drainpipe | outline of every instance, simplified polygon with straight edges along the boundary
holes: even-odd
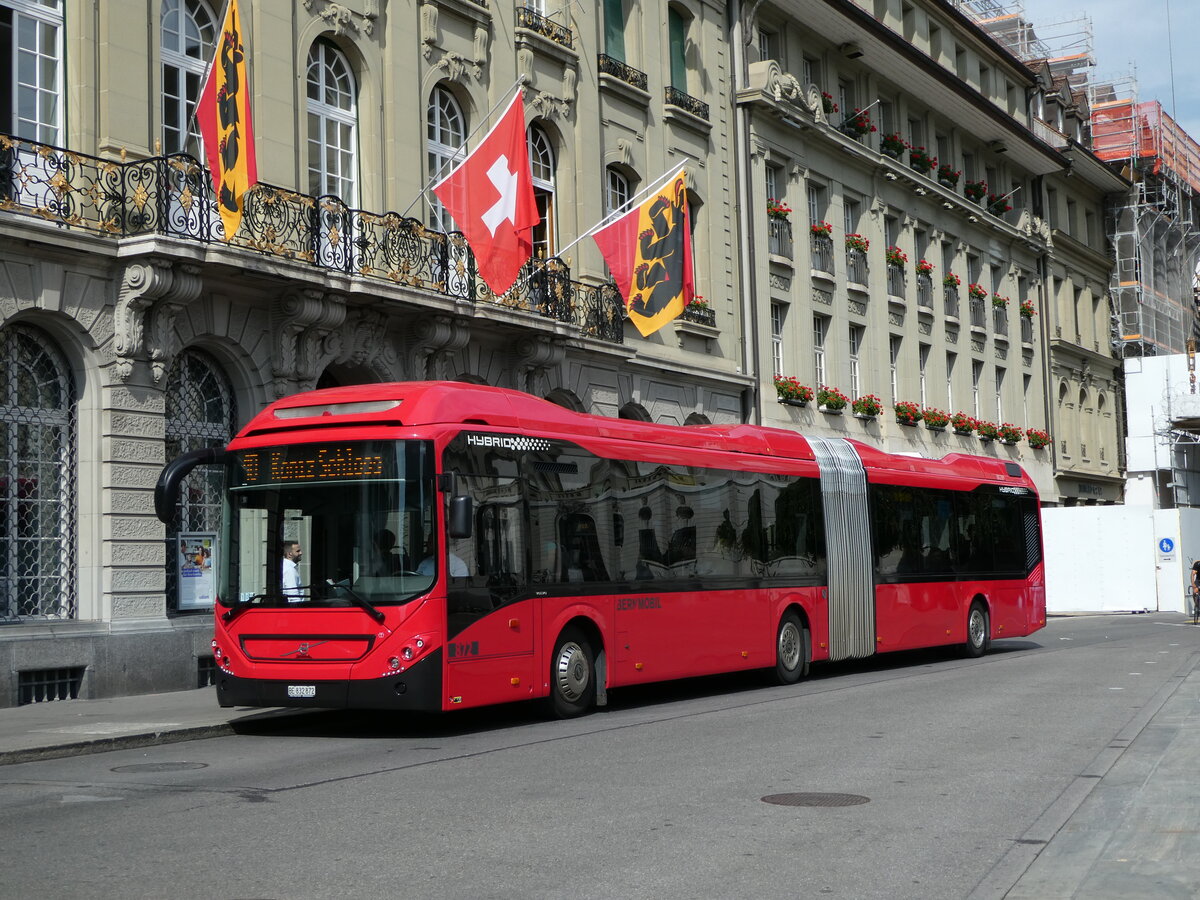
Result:
[[[1047,431],[1052,437],[1049,445],[1052,479],[1051,483],[1056,491],[1055,503],[1059,503],[1057,475],[1058,434],[1056,426],[1050,345],[1049,279],[1048,251],[1044,247],[1038,256],[1039,286],[1038,305],[1042,312],[1041,319],[1043,389]],[[1036,196],[1042,217],[1048,228],[1049,219],[1044,196],[1044,175],[1035,177]]]
[[[757,301],[757,277],[750,205],[753,197],[753,184],[750,172],[750,137],[746,111],[737,105],[736,93],[747,81],[744,35],[740,0],[733,0],[728,5],[732,48],[731,63],[734,76],[731,97],[735,126],[735,203],[738,209],[736,235],[739,252],[740,279],[742,307],[742,342],[741,354],[745,374],[754,380],[742,392],[742,417],[744,422],[758,425],[762,422],[759,376],[759,337]]]

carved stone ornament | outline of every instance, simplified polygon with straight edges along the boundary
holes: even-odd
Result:
[[[115,371],[119,380],[126,381],[130,378],[136,361],[154,359],[154,381],[160,380],[174,352],[169,337],[174,318],[180,308],[200,296],[202,284],[197,267],[189,265],[174,266],[170,260],[151,258],[130,263],[124,270],[114,313],[114,329]],[[151,348],[146,347],[147,322],[152,307],[156,307],[158,324],[154,327]]]
[[[326,0],[316,15],[323,20],[336,35],[343,35],[350,31],[370,37],[373,33],[374,24],[379,14],[376,0],[365,0],[363,12],[359,13],[341,4]],[[304,8],[311,13],[317,4],[315,0],[304,0]]]
[[[409,331],[408,351],[409,361],[408,371],[416,377],[431,380],[439,380],[453,378],[448,368],[454,354],[469,344],[471,334],[467,320],[449,315],[428,315],[417,320]]]
[[[559,118],[566,120],[569,116],[571,106],[570,101],[561,98],[557,98],[545,92],[538,92],[528,104],[534,116],[550,120]]]
[[[272,329],[274,334],[273,363],[274,388],[277,397],[285,396],[296,389],[312,387],[326,365],[340,356],[342,343],[340,329],[346,317],[345,297],[313,288],[295,288],[277,299],[271,311]]]

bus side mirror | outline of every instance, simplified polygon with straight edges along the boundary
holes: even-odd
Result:
[[[180,484],[193,469],[200,465],[211,464],[226,465],[231,455],[223,448],[202,448],[181,455],[163,467],[155,487],[154,502],[156,516],[165,524],[171,524],[178,501]]]
[[[450,501],[448,516],[448,533],[451,538],[458,539],[470,538],[472,534],[473,506],[471,496],[461,495],[453,497]]]

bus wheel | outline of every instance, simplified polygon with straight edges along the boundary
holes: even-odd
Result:
[[[967,640],[964,646],[964,652],[967,657],[976,658],[983,656],[990,644],[990,623],[988,614],[981,601],[975,601],[972,605],[968,614],[967,631]]]
[[[558,639],[551,661],[550,696],[552,712],[559,718],[568,718],[578,716],[588,711],[594,703],[596,691],[596,669],[593,651],[586,637],[575,627],[565,629]]]
[[[808,630],[794,611],[790,611],[782,617],[777,636],[777,660],[775,668],[775,677],[779,684],[795,684],[808,674],[811,657],[811,638]]]

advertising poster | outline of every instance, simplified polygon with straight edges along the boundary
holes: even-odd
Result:
[[[178,609],[183,610],[212,608],[215,601],[216,533],[201,532],[179,533],[178,540]]]

